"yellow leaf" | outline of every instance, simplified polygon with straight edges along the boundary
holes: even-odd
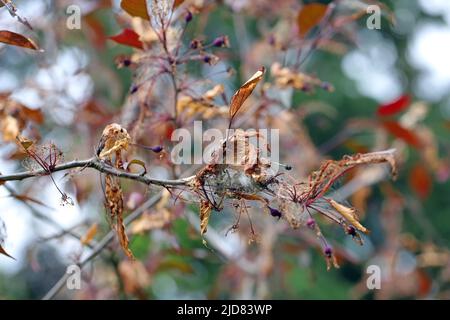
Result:
[[[19,143],[24,149],[25,151],[30,148],[33,144],[34,142],[31,140],[21,136],[17,136],[17,138],[16,138]]]
[[[201,235],[205,234],[207,232],[207,228],[212,207],[210,202],[202,200],[201,202],[200,211],[200,217],[201,223],[200,225]]]
[[[245,82],[233,96],[231,100],[229,111],[230,118],[233,119],[242,106],[246,99],[248,98],[264,75],[265,73],[265,68],[261,67],[247,82]]]
[[[9,115],[8,115],[1,121],[0,125],[0,129],[3,135],[3,139],[5,142],[9,142],[14,141],[19,134],[19,124],[16,118],[13,117]]]
[[[332,207],[357,229],[362,232],[367,234],[370,231],[362,225],[360,223],[358,220],[359,219],[354,208],[350,208],[343,205],[337,202],[332,199],[328,200],[328,201]]]
[[[4,255],[10,258],[15,260],[15,258],[10,255],[5,251],[1,245],[0,246],[0,254]]]
[[[313,28],[318,25],[325,15],[328,7],[327,5],[319,3],[311,3],[303,6],[299,12],[297,18],[297,24],[301,37],[303,37]]]
[[[147,4],[146,0],[122,0],[120,5],[122,9],[126,11],[129,14],[134,17],[139,17],[146,20],[150,20],[150,19],[147,8]]]
[[[40,49],[36,43],[32,40],[26,37],[14,32],[4,30],[0,30],[0,42],[5,44],[17,46],[26,48],[34,50],[40,50]]]
[[[96,223],[94,223],[87,231],[80,240],[80,241],[82,245],[86,245],[90,244],[93,239],[94,238],[98,231],[98,224]]]

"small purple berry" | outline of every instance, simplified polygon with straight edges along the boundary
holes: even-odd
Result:
[[[123,64],[125,67],[129,67],[131,64],[131,60],[127,59],[125,59],[123,60]]]
[[[307,227],[311,229],[314,229],[315,228],[315,224],[316,224],[315,220],[311,218],[309,218],[306,223]]]
[[[163,147],[161,146],[157,146],[150,148],[153,152],[158,153],[160,153],[163,149]]]
[[[130,90],[130,93],[133,94],[138,91],[138,86],[133,85]]]
[[[192,13],[188,10],[186,13],[184,19],[185,17],[185,22],[188,23],[191,21],[192,21],[193,17]]]
[[[282,216],[282,213],[278,210],[270,207],[269,205],[268,208],[270,212],[271,216],[276,217],[278,217],[278,221]]]
[[[211,57],[207,55],[206,54],[203,58],[203,61],[206,63],[210,63],[211,59]]]
[[[324,254],[325,254],[327,258],[331,258],[333,253],[333,251],[331,247],[330,246],[326,246],[324,249]]]
[[[346,230],[348,234],[352,236],[356,236],[356,229],[352,226],[348,226]]]

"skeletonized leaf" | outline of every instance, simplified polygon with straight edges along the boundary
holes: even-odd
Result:
[[[325,15],[328,7],[327,5],[319,3],[311,3],[303,6],[299,12],[297,18],[297,24],[301,37],[303,37],[313,28],[318,25]]]
[[[229,114],[232,120],[242,106],[245,101],[250,95],[252,93],[256,86],[263,77],[265,73],[265,67],[261,67],[250,79],[243,84],[233,96],[230,103]]]
[[[143,43],[140,41],[139,36],[136,32],[130,29],[124,29],[121,33],[114,36],[109,37],[109,38],[117,43],[133,47],[139,49],[143,49]]]
[[[145,0],[122,0],[120,5],[122,9],[132,16],[137,17],[139,17],[146,20],[150,20],[150,19],[147,8],[147,1]]]
[[[359,219],[354,208],[350,208],[343,205],[337,202],[332,199],[328,200],[328,201],[332,207],[357,229],[362,232],[367,234],[370,231],[362,225],[361,224],[358,219]]]
[[[90,244],[97,233],[98,231],[98,224],[96,223],[94,223],[87,231],[80,240],[80,241],[82,245],[86,245]]]
[[[10,255],[5,251],[1,245],[0,246],[0,254],[3,255],[4,255],[10,258],[15,260],[15,258]]]
[[[17,33],[5,30],[0,30],[0,42],[5,44],[17,46],[40,51],[40,49],[36,43],[32,40],[24,36]]]
[[[212,207],[210,202],[202,200],[201,202],[200,211],[200,218],[201,222],[200,225],[201,235],[205,234],[207,232],[207,228]]]

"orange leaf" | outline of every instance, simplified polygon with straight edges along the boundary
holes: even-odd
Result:
[[[420,147],[421,143],[420,140],[416,134],[410,130],[401,126],[398,122],[394,121],[382,121],[382,126],[391,134],[398,138],[415,147]]]
[[[80,241],[82,245],[86,245],[90,244],[97,233],[98,231],[98,224],[96,223],[94,223],[87,231],[80,240]]]
[[[174,3],[173,8],[175,9],[179,6],[185,1],[183,0],[175,0]]]
[[[0,254],[4,255],[10,258],[15,260],[15,258],[10,255],[5,251],[1,245],[0,246]]]
[[[325,15],[328,8],[328,6],[324,4],[318,3],[311,3],[303,6],[300,10],[297,17],[297,24],[299,31],[301,37],[303,37],[313,28],[318,25]]]
[[[230,103],[229,114],[232,120],[236,114],[240,109],[245,101],[250,95],[253,91],[260,80],[261,80],[265,73],[265,68],[261,67],[247,82],[245,82],[233,96]]]
[[[122,9],[132,16],[137,17],[139,17],[146,20],[150,20],[150,19],[147,8],[147,4],[146,0],[122,0],[120,5]]]
[[[427,198],[430,193],[432,185],[432,180],[429,174],[427,169],[421,164],[417,163],[413,168],[410,173],[409,180],[409,184],[412,190],[423,200]]]
[[[4,30],[0,30],[0,42],[10,45],[12,45],[26,48],[36,50],[40,50],[40,48],[34,42],[34,41],[19,34],[9,31]]]
[[[109,37],[109,38],[117,43],[133,47],[140,49],[143,49],[143,43],[139,40],[139,36],[137,33],[130,29],[124,29],[120,34],[113,36]]]

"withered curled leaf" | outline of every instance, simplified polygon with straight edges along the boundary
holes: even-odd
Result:
[[[134,159],[127,163],[125,168],[128,172],[130,170],[130,166],[133,165],[138,165],[142,167],[143,168],[143,172],[142,170],[141,175],[145,175],[147,172],[146,165],[145,167],[145,162],[141,160],[137,159]]]
[[[126,129],[118,124],[114,123],[106,126],[103,132],[97,151],[99,158],[104,159],[108,157],[111,157],[113,153],[119,154],[122,150],[127,150],[129,144],[131,140],[131,138]]]
[[[265,67],[261,67],[252,77],[243,84],[233,96],[230,103],[229,114],[231,121],[235,116],[242,106],[245,101],[250,95],[252,93],[256,86],[263,77],[265,73]]]
[[[0,42],[3,43],[10,45],[22,47],[34,50],[40,50],[39,46],[32,40],[24,36],[17,33],[5,30],[0,30]]]
[[[206,233],[210,215],[211,214],[212,206],[210,202],[202,200],[201,202],[200,209],[200,215],[201,225],[200,223],[201,235],[202,235]]]
[[[351,224],[357,229],[362,232],[367,234],[370,231],[362,225],[359,221],[359,217],[357,216],[356,211],[354,208],[346,207],[346,206],[339,203],[332,199],[327,200],[333,208],[341,215]]]
[[[4,255],[14,260],[16,259],[13,257],[5,251],[1,245],[0,246],[0,254],[3,255]]]

